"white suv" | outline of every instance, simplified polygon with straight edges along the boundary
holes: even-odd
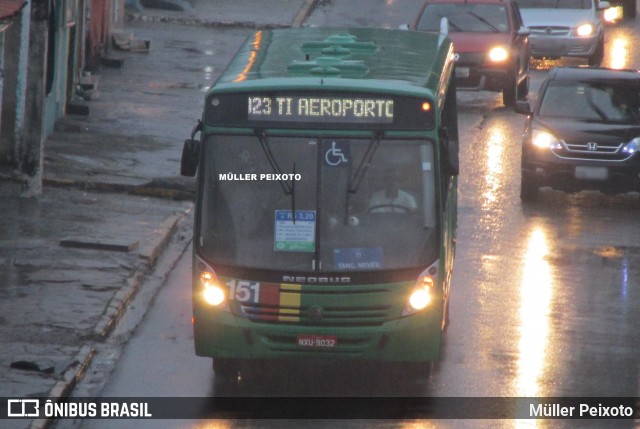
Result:
[[[535,58],[547,57],[551,58],[566,57],[586,57],[589,65],[600,65],[604,55],[604,28],[601,18],[601,11],[610,7],[609,1],[587,0],[518,0],[524,23],[530,30],[531,56]]]

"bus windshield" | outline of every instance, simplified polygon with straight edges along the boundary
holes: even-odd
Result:
[[[198,242],[203,256],[212,262],[231,266],[302,272],[364,271],[398,269],[427,265],[437,258],[438,252],[434,151],[433,144],[427,140],[378,138],[319,138],[295,136],[208,135],[203,146],[204,160]]]

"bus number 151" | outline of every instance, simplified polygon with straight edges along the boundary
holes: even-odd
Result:
[[[229,288],[229,299],[235,300],[244,303],[250,303],[257,304],[259,301],[259,295],[260,283],[246,280],[231,280],[226,283]]]

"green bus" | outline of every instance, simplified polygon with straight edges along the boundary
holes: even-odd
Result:
[[[439,357],[442,335],[446,326],[455,243],[457,208],[458,136],[453,46],[446,34],[370,28],[346,29],[308,28],[255,31],[206,94],[203,115],[182,149],[181,175],[198,176],[193,247],[193,323],[196,355],[212,357],[216,379],[238,380],[243,372],[275,360],[332,361],[373,362],[427,375],[431,362]]]

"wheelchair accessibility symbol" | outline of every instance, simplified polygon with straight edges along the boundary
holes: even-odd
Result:
[[[323,143],[324,160],[326,165],[334,167],[350,165],[351,161],[349,144],[347,141],[333,140],[325,140]]]

